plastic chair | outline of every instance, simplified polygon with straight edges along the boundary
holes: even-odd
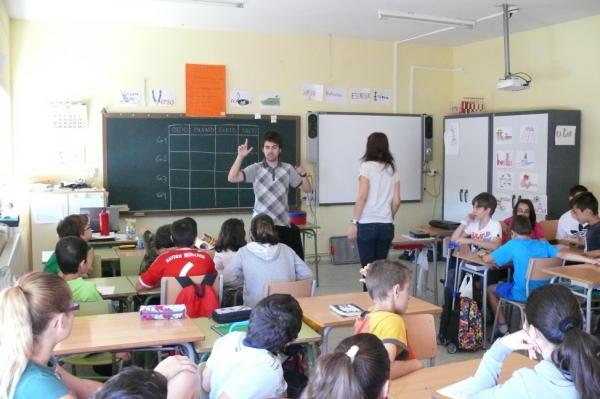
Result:
[[[548,268],[561,266],[563,263],[562,259],[558,258],[531,258],[529,261],[526,273],[526,297],[528,297],[530,292],[529,284],[531,280],[548,280],[548,274],[544,273],[543,270]],[[525,321],[525,302],[516,301],[500,297],[496,310],[491,334],[490,335],[492,341],[497,325],[498,312],[504,306],[512,306],[518,309],[519,311],[521,322],[521,327]]]
[[[435,322],[432,314],[414,314],[403,316],[407,332],[407,340],[417,359],[427,360],[428,366],[430,367],[434,365],[438,349],[437,344]]]
[[[97,254],[94,254],[94,258],[92,270],[88,276],[90,278],[101,278],[102,276],[102,267],[101,256]]]
[[[539,222],[540,226],[541,226],[544,233],[545,239],[549,241],[553,241],[556,240],[556,236],[557,230],[558,220],[545,220]]]
[[[99,353],[87,353],[79,354],[67,357],[61,359],[65,364],[69,364],[72,368],[72,374],[77,375],[77,367],[82,366],[90,367],[95,366],[111,365],[114,374],[121,370],[124,362],[116,359],[115,353],[107,352],[101,352]],[[74,313],[76,317],[92,315],[113,313],[112,300],[103,300],[101,301],[80,303],[80,310]],[[109,376],[88,375],[83,377],[88,379],[107,380]]]
[[[316,280],[307,279],[288,282],[269,282],[265,288],[265,296],[277,293],[289,294],[295,298],[312,297],[314,294],[316,284]]]
[[[160,296],[160,304],[164,305],[167,304],[174,304],[178,294],[182,289],[181,285],[177,281],[175,277],[162,277],[161,281]],[[216,288],[216,292],[217,298],[220,303],[223,293],[223,280],[221,275],[217,275],[212,288]],[[202,276],[189,276],[195,284],[200,284],[205,276],[201,275]]]

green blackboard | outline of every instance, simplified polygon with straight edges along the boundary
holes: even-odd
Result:
[[[254,151],[244,159],[243,167],[262,159],[260,140],[267,130],[279,131],[283,139],[282,161],[295,165],[299,164],[299,116],[278,116],[276,123],[271,123],[271,116],[256,120],[253,115],[234,115],[222,118],[187,117],[181,114],[135,114],[103,113],[104,154],[104,178],[110,204],[127,204],[132,212],[165,212],[195,210],[203,211],[244,210],[252,208],[254,201],[252,185],[247,183],[233,184],[227,181],[228,172],[237,154],[237,146],[247,139]],[[290,189],[289,202],[291,209],[299,204],[299,190]]]

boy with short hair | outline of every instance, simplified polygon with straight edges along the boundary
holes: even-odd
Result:
[[[497,204],[496,198],[491,193],[483,192],[473,198],[472,202],[473,210],[465,216],[451,236],[451,240],[460,244],[470,244],[473,251],[484,250],[490,251],[499,247],[502,240],[502,231],[501,224],[491,218],[495,211]]]
[[[92,237],[92,230],[89,224],[89,219],[87,215],[81,214],[72,214],[60,221],[56,230],[59,238],[63,238],[69,236],[79,237],[85,241],[88,249],[86,262],[82,270],[82,274],[89,274],[92,269],[94,261],[94,251],[88,243]],[[60,272],[55,253],[53,253],[44,266],[43,271],[55,274]]]
[[[202,377],[202,388],[210,394],[210,399],[223,398],[239,399],[246,398],[277,398],[285,396],[287,387],[283,374],[281,362],[276,354],[297,337],[302,325],[302,311],[297,301],[288,294],[273,294],[263,299],[252,309],[247,332],[232,332],[218,339],[206,364]]]
[[[491,308],[495,311],[500,297],[521,302],[525,302],[527,298],[526,275],[530,258],[549,258],[556,257],[567,260],[578,262],[600,264],[600,261],[558,249],[550,244],[545,240],[531,239],[532,228],[528,217],[521,215],[516,215],[512,220],[510,227],[512,239],[489,254],[484,256],[483,260],[488,263],[494,263],[500,266],[504,266],[512,262],[514,271],[513,276],[513,281],[489,285],[487,292]],[[503,335],[508,332],[508,328],[503,311],[500,309],[498,315],[498,335]],[[549,284],[550,279],[544,280],[533,280],[529,282],[529,292],[545,284]]]
[[[567,240],[577,242],[578,238],[577,233],[582,232],[583,227],[574,216],[572,212],[572,206],[569,206],[569,208],[566,212],[562,214],[558,221],[557,227],[556,238],[558,240]],[[575,197],[589,190],[585,186],[577,184],[570,188],[568,198],[570,204],[574,197]]]
[[[590,192],[585,192],[576,196],[571,200],[570,205],[574,216],[580,224],[587,224],[584,242],[586,255],[593,257],[597,257],[600,256],[600,218],[598,215],[598,201],[594,195]]]
[[[371,309],[362,313],[355,322],[354,333],[370,333],[378,337],[384,345],[390,358],[390,378],[394,379],[407,374],[424,366],[414,355],[407,340],[407,333],[405,324],[401,315],[406,312],[409,298],[410,270],[404,265],[398,261],[378,260],[366,266],[365,284],[368,292],[374,304]]]
[[[97,290],[95,283],[82,279],[83,271],[86,267],[86,259],[88,251],[87,244],[82,238],[75,236],[68,236],[59,240],[55,248],[55,255],[63,278],[67,283],[72,291],[73,302],[91,302],[100,301],[103,299]]]
[[[206,252],[193,248],[197,233],[196,223],[188,218],[184,218],[174,222],[171,226],[171,235],[175,248],[167,251],[158,256],[146,271],[142,273],[136,286],[136,290],[147,290],[159,285],[162,277],[195,276],[217,273],[211,256]]]

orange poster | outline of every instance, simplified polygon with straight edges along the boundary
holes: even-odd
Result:
[[[225,116],[226,106],[225,89],[225,65],[186,64],[186,115],[191,116]]]

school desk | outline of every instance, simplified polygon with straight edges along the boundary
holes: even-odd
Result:
[[[413,296],[417,295],[417,286],[420,282],[420,267],[417,260],[421,250],[425,248],[431,248],[433,253],[434,285],[434,300],[436,304],[439,304],[438,292],[437,287],[438,282],[437,263],[437,245],[438,239],[433,236],[426,238],[414,238],[407,234],[403,234],[399,237],[395,237],[393,240],[391,245],[394,250],[415,250],[414,262],[415,268],[412,277]],[[425,292],[427,289],[428,273],[426,272],[423,277],[425,280]]]
[[[134,284],[133,286],[127,276],[118,276],[114,277],[92,278],[86,279],[86,281],[93,282],[98,287],[114,287],[114,292],[109,294],[100,293],[105,299],[120,298],[126,298],[132,295],[136,295],[137,293]]]
[[[298,298],[298,301],[303,311],[303,317],[305,322],[314,329],[321,332],[321,353],[327,353],[328,349],[328,337],[332,329],[338,327],[347,327],[354,325],[355,317],[343,317],[330,310],[329,306],[333,304],[342,304],[351,303],[357,305],[363,309],[368,310],[373,304],[367,292],[354,292],[352,293],[347,293]],[[408,308],[406,314],[436,314],[441,313],[442,308],[415,297],[409,298]]]
[[[135,295],[142,296],[147,296],[156,295],[160,296],[160,285],[158,285],[158,286],[151,289],[145,290],[138,290]],[[135,289],[136,284],[139,282],[139,275],[129,275],[131,276],[126,276]]]
[[[465,361],[457,362],[431,367],[421,369],[399,378],[392,380],[390,386],[389,397],[396,399],[435,399],[447,398],[436,391],[438,390],[474,375],[480,363],[481,359],[473,359]],[[503,365],[499,380],[500,384],[508,379],[515,370],[525,367],[532,368],[538,363],[518,353],[512,353],[506,359]]]
[[[107,262],[118,261],[119,257],[112,247],[96,247],[92,249],[94,249],[94,253],[100,256],[101,262]],[[52,249],[48,251],[42,251],[42,264],[45,264],[54,252]]]
[[[203,318],[190,319],[205,333],[205,339],[194,343],[194,348],[201,358],[207,356],[212,351],[215,341],[221,337],[221,336],[210,327],[215,323],[212,319],[203,317]],[[316,349],[317,343],[321,341],[321,335],[319,334],[303,322],[302,326],[297,338],[291,343],[296,344],[304,344],[309,350],[308,354],[309,366],[311,369],[317,356]]]
[[[593,297],[593,290],[600,290],[600,266],[589,264],[573,265],[549,268],[542,271],[553,276],[552,280],[553,282],[559,278],[567,279],[571,281],[571,291],[577,296],[584,298],[586,301],[586,323],[585,330],[591,334],[591,313]]]
[[[487,331],[487,325],[486,321],[487,311],[487,297],[488,275],[489,270],[496,267],[494,264],[484,262],[481,256],[476,253],[468,251],[461,251],[457,252],[455,251],[453,256],[456,256],[458,263],[457,271],[454,284],[454,292],[457,292],[462,280],[461,276],[463,272],[468,273],[482,277],[483,282],[481,286],[482,292],[482,309],[481,309],[483,320],[483,344],[484,348],[487,347],[486,335]]]
[[[316,285],[319,286],[319,259],[317,243],[318,239],[317,235],[317,231],[321,226],[309,223],[305,224],[299,224],[295,225],[299,228],[302,238],[302,243],[304,251],[306,257],[306,250],[305,241],[306,237],[313,238],[314,256],[314,260],[316,279]]]
[[[206,336],[203,332],[191,319],[169,320],[142,320],[137,312],[98,315],[75,317],[73,321],[73,326],[70,336],[55,347],[54,354],[60,356],[87,352],[122,351],[137,349],[168,346],[176,346],[181,348],[187,356],[195,362],[196,358],[192,343],[203,340]]]
[[[125,234],[119,233],[115,233],[115,239],[93,239],[88,242],[93,248],[100,247],[113,247],[121,245],[137,245],[137,240],[133,239],[127,239]]]

